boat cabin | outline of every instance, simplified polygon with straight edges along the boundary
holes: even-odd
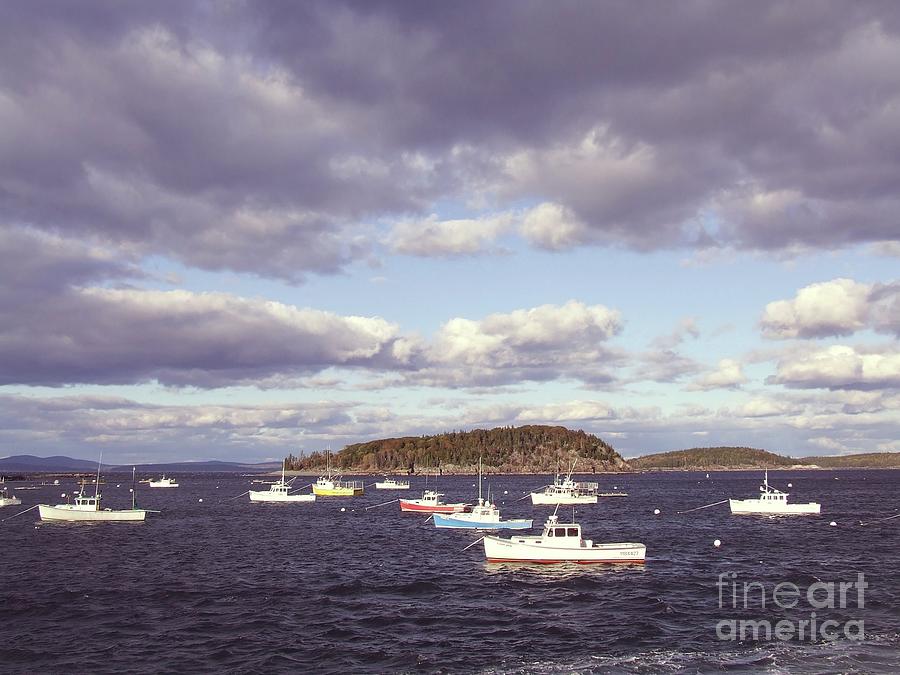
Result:
[[[549,521],[545,526],[544,531],[542,536],[548,538],[560,539],[561,538],[573,538],[577,540],[581,540],[581,534],[580,525],[576,524],[551,524]]]
[[[99,510],[100,496],[90,496],[80,495],[75,498],[75,506],[80,510]]]
[[[788,494],[773,488],[768,488],[768,491],[762,492],[759,498],[762,501],[774,504],[785,504],[787,500]]]

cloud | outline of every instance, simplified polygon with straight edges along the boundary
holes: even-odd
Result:
[[[398,253],[423,257],[448,257],[470,255],[488,252],[488,248],[494,241],[511,227],[513,216],[508,213],[473,219],[440,220],[434,213],[423,221],[400,221],[393,226],[388,238],[389,248]]]
[[[540,248],[551,250],[560,250],[573,247],[591,240],[592,236],[590,229],[577,215],[568,208],[559,204],[545,202],[529,210],[525,215],[520,226],[520,232],[528,241]]]
[[[83,7],[77,14],[53,5],[3,4],[0,20],[0,219],[145,255],[163,255],[202,269],[233,270],[300,282],[309,274],[332,274],[369,255],[377,236],[369,222],[427,223],[436,203],[488,203],[500,214],[527,203],[540,205],[523,214],[521,235],[538,247],[555,250],[584,245],[614,245],[642,251],[676,247],[768,250],[829,249],[866,242],[888,248],[896,243],[898,106],[900,87],[892,67],[900,57],[898,9],[881,3],[837,5],[756,3],[752,11],[697,3],[639,18],[626,6],[558,7],[522,2],[473,7],[339,2],[282,5],[238,3],[200,8],[170,4]],[[451,226],[439,216],[429,241],[418,244],[400,227],[392,244],[414,255],[469,255],[490,245],[492,229]]]
[[[812,284],[799,290],[794,299],[777,301],[767,304],[760,323],[765,337],[776,339],[795,338],[813,338],[848,335],[867,328],[900,336],[900,284],[867,284],[844,278]]]
[[[143,403],[119,397],[83,396],[46,397],[3,395],[0,399],[0,448],[42,454],[70,453],[75,456],[95,456],[98,448],[104,448],[104,459],[112,462],[221,459],[248,461],[285,456],[289,451],[322,449],[329,440],[338,440],[349,432],[374,433],[382,427],[371,423],[377,409],[361,410],[358,404],[333,401],[230,405],[213,404],[165,405]]]
[[[695,374],[703,369],[700,363],[671,349],[663,349],[644,353],[638,356],[638,363],[633,375],[633,381],[676,382],[685,376]]]
[[[132,384],[148,382],[205,388],[248,385],[264,388],[308,387],[311,376],[330,369],[356,370],[383,380],[356,385],[381,388],[403,384],[474,387],[571,378],[596,385],[613,380],[607,369],[621,360],[621,355],[605,345],[623,327],[619,313],[601,305],[586,305],[578,301],[493,314],[478,320],[455,318],[446,321],[430,339],[403,333],[399,326],[380,317],[349,316],[229,293],[144,289],[125,286],[102,286],[90,283],[135,274],[131,266],[111,260],[107,252],[54,236],[0,228],[0,255],[12,261],[0,273],[0,385]],[[337,381],[333,372],[322,381]]]
[[[900,355],[894,347],[881,350],[867,350],[845,345],[834,345],[829,347],[792,355],[780,361],[777,366],[776,374],[767,379],[767,383],[778,384],[794,388],[859,389],[859,390],[900,388]]]
[[[419,382],[449,386],[499,385],[525,380],[543,381],[568,378],[592,382],[612,380],[606,369],[618,362],[620,357],[603,344],[622,329],[620,313],[601,305],[589,306],[574,300],[560,306],[548,305],[490,315],[480,320],[456,318],[441,325],[427,350],[427,368],[411,376]]]
[[[671,349],[681,344],[689,336],[694,339],[699,338],[701,333],[697,323],[697,317],[685,317],[679,321],[674,329],[670,334],[657,337],[651,343],[652,347],[660,349]]]
[[[151,381],[180,386],[215,387],[264,381],[268,378],[307,375],[332,367],[403,368],[404,341],[397,326],[377,317],[341,316],[319,310],[299,308],[277,302],[243,298],[225,293],[96,288],[70,288],[61,294],[45,297],[39,305],[0,308],[0,373],[0,384],[61,385],[75,383],[134,383]]]
[[[748,381],[743,373],[741,364],[737,361],[732,359],[721,359],[716,369],[699,378],[695,379],[687,388],[689,390],[695,390],[730,389],[737,388]]]

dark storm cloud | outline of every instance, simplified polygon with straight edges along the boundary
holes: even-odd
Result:
[[[307,273],[333,273],[370,253],[367,223],[429,213],[435,200],[487,196],[501,209],[525,199],[543,202],[567,216],[567,236],[552,237],[552,218],[524,232],[536,245],[554,248],[584,244],[617,244],[642,249],[690,245],[753,248],[828,247],[898,238],[900,74],[899,10],[891,3],[697,3],[677,4],[531,2],[3,3],[0,15],[0,219],[122,246],[138,255],[163,254],[205,269],[232,269],[301,282]]]

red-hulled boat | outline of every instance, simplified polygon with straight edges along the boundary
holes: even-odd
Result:
[[[471,504],[462,503],[446,504],[442,502],[440,498],[444,495],[435,491],[429,490],[425,490],[421,499],[412,499],[414,500],[402,499],[399,500],[401,511],[408,512],[431,513],[448,513],[467,512],[471,510]]]

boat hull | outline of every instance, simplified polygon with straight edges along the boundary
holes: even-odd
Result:
[[[530,519],[498,521],[486,521],[472,520],[456,517],[450,514],[435,513],[433,516],[434,523],[437,528],[460,529],[495,530],[509,530],[530,529],[534,522]],[[455,516],[464,516],[469,514],[463,513],[459,513]]]
[[[119,510],[82,510],[62,508],[48,505],[39,505],[39,513],[42,521],[89,522],[144,522],[147,511],[141,509]]]
[[[0,508],[7,506],[21,505],[21,499],[14,497],[0,497]]]
[[[375,488],[381,490],[406,490],[410,488],[409,483],[389,483],[375,482]]]
[[[574,563],[579,564],[591,564],[644,563],[646,554],[646,546],[638,543],[609,543],[578,547],[556,547],[530,543],[526,540],[506,539],[486,534],[483,541],[487,562],[516,562],[540,564]],[[540,540],[535,537],[531,540]]]
[[[597,495],[581,495],[577,496],[573,495],[566,496],[560,495],[546,495],[543,493],[531,493],[532,505],[548,505],[591,504],[596,504],[598,501]]]
[[[314,485],[313,486],[313,491],[315,495],[322,496],[359,496],[364,494],[364,488],[342,488],[344,487],[326,488]]]
[[[316,498],[316,494],[274,495],[267,491],[249,491],[250,502],[288,503],[303,503],[314,502]]]
[[[817,503],[795,504],[773,504],[754,499],[746,500],[741,500],[729,499],[731,513],[737,515],[819,515],[821,510],[821,505]]]
[[[438,505],[430,504],[422,504],[417,500],[404,500],[399,500],[401,511],[406,512],[431,513],[457,513],[464,512],[472,507],[468,504],[461,503],[451,504],[442,504]]]

